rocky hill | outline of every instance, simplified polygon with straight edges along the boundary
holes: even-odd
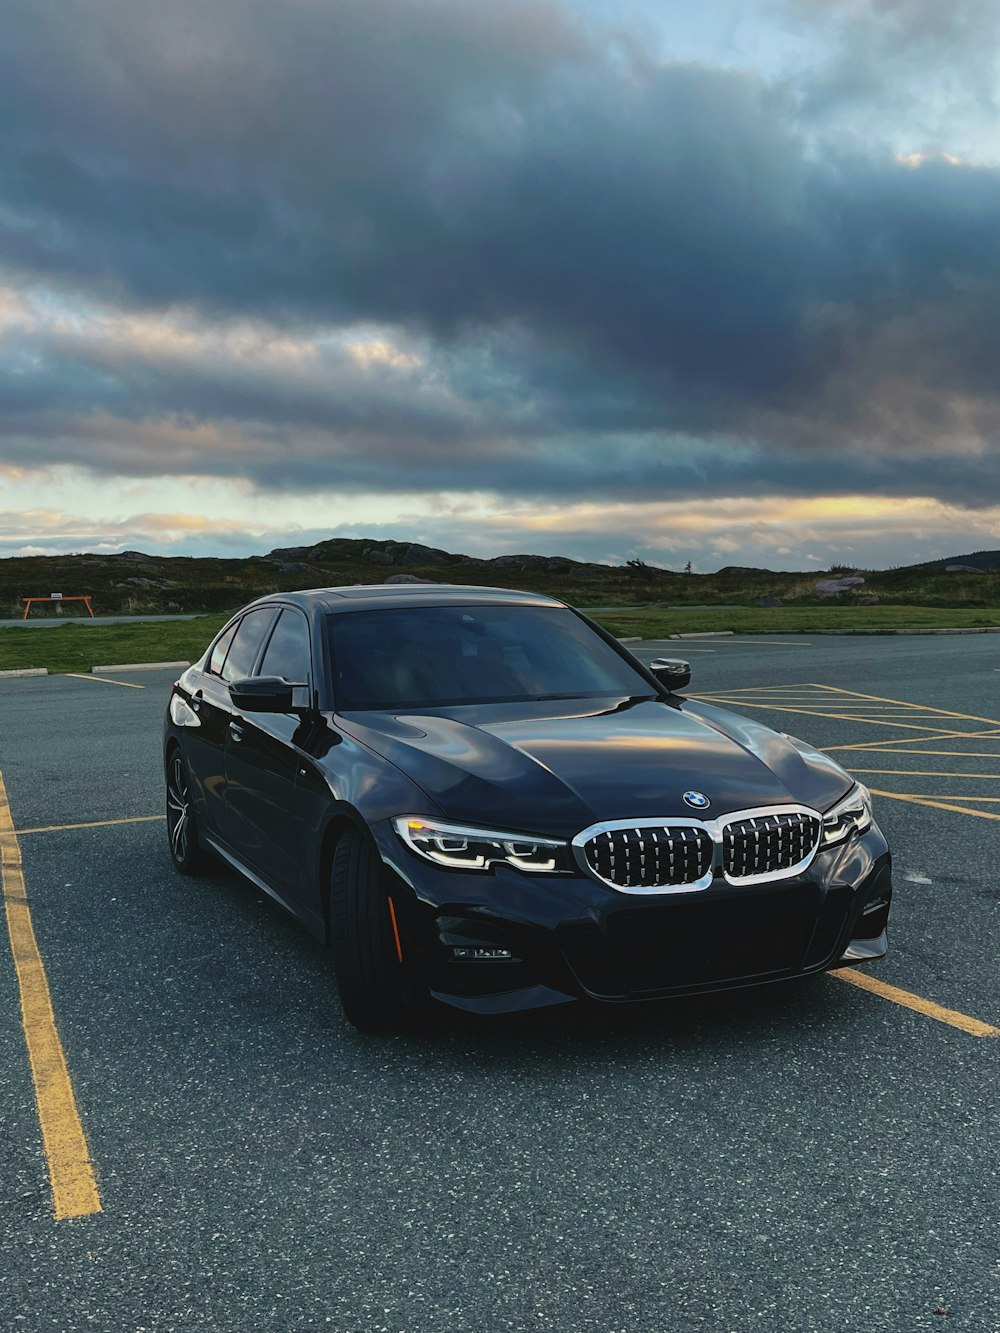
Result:
[[[577,605],[659,604],[663,605],[756,604],[760,601],[808,602],[815,594],[819,572],[779,572],[732,566],[704,576],[669,570],[634,561],[616,567],[555,556],[513,554],[483,559],[411,542],[337,538],[306,546],[278,548],[264,555],[240,559],[224,559],[150,555],[137,551],[45,557],[17,557],[0,560],[0,618],[20,615],[23,597],[58,591],[91,595],[97,614],[226,611],[270,591],[358,583],[381,583],[391,578],[416,578],[453,583],[516,587],[549,592]],[[1000,552],[994,551],[881,572],[864,572],[863,594],[888,602],[933,605],[1000,606]],[[33,608],[32,615],[55,614],[54,607]],[[64,614],[79,614],[78,604],[66,605]],[[831,574],[857,573],[838,567]]]

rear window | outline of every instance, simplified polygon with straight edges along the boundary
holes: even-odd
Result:
[[[577,616],[567,609],[518,605],[380,609],[331,615],[328,620],[336,704],[341,711],[430,707],[465,704],[653,693],[648,681]]]

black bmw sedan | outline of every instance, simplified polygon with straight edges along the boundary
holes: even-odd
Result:
[[[871,814],[869,794],[831,759],[802,742],[714,706],[681,696],[691,672],[683,661],[656,662],[648,669],[588,618],[550,597],[497,589],[417,584],[312,590],[263,598],[240,611],[173,687],[165,724],[166,810],[170,852],[178,872],[193,875],[211,853],[229,863],[329,944],[345,1015],[360,1028],[391,1029],[432,999],[463,1009],[492,1014],[590,997],[614,1003],[793,978],[884,955],[891,890],[890,851]]]

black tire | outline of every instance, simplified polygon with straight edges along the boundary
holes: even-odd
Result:
[[[166,819],[169,851],[175,868],[179,873],[186,875],[200,875],[208,869],[208,859],[199,843],[197,827],[190,794],[190,783],[185,763],[179,747],[171,749],[166,768]]]
[[[334,852],[331,874],[330,901],[331,946],[336,979],[345,1016],[359,1030],[374,1032],[394,1031],[404,1027],[413,1012],[407,998],[406,974],[389,896],[382,880],[383,863],[371,841],[359,830],[351,830],[341,835]]]

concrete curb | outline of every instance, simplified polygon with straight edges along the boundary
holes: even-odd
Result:
[[[726,636],[732,636],[736,633],[732,630],[724,631],[717,631],[693,632],[671,634],[666,637],[672,640],[715,638]]]
[[[117,673],[127,673],[150,670],[181,669],[189,667],[191,662],[185,661],[168,661],[162,662],[127,664],[117,664],[98,666],[93,666],[91,670],[92,674]]]
[[[1000,627],[964,627],[962,628],[928,628],[906,629],[827,629],[807,631],[791,631],[805,634],[822,635],[863,635],[870,636],[905,635],[910,636],[945,635],[1000,634]]]
[[[13,669],[0,671],[0,678],[30,677],[39,676],[47,676],[49,671],[45,668],[32,668],[30,669]]]
[[[618,636],[618,640],[620,643],[627,644],[639,642],[642,642],[642,636],[628,636],[626,637]]]

